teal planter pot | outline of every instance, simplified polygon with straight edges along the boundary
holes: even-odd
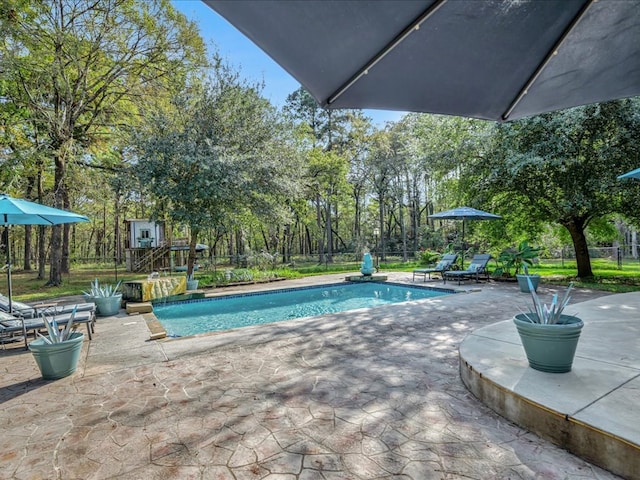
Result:
[[[82,348],[84,337],[83,333],[73,332],[69,339],[61,343],[49,344],[42,338],[38,338],[29,344],[29,348],[41,372],[43,378],[48,380],[62,378],[70,375],[75,372]]]
[[[517,274],[516,276],[521,292],[526,293],[530,293],[529,282],[528,284],[527,278],[530,279],[534,289],[534,291],[537,291],[540,279],[540,275],[534,274],[536,275]]]
[[[568,315],[561,315],[561,323],[549,325],[531,323],[525,320],[525,314],[519,314],[514,317],[514,322],[521,339],[530,367],[540,371],[554,373],[565,373],[571,370],[579,338],[584,324],[582,320],[574,316]]]
[[[117,295],[106,297],[91,297],[91,301],[96,304],[96,311],[97,315],[102,317],[116,315],[119,311],[121,307],[122,294],[117,294]]]
[[[187,280],[186,285],[186,290],[190,290],[189,291],[198,289],[198,284],[199,280]]]

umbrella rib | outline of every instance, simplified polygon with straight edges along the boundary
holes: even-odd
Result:
[[[523,87],[502,116],[502,120],[507,121],[513,112],[513,111],[528,93],[528,91],[538,78],[558,51],[576,25],[580,22],[594,2],[599,0],[588,0],[577,14],[569,25],[565,29],[552,48]]]
[[[47,222],[49,223],[47,224],[53,226],[54,224],[54,223],[41,215],[38,215],[38,217]]]
[[[346,82],[336,90],[333,94],[329,95],[326,104],[328,106],[332,104],[350,88],[362,77],[368,74],[369,70],[372,68],[401,43],[412,33],[420,28],[421,24],[425,21],[449,0],[438,0],[425,10],[406,28],[373,57],[362,67]]]

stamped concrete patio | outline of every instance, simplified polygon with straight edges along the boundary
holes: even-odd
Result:
[[[516,285],[473,283],[460,287],[469,293],[319,317],[285,322],[190,338],[152,341],[143,314],[99,319],[93,341],[85,341],[81,365],[73,376],[50,382],[41,380],[31,353],[15,347],[1,352],[0,409],[0,479],[260,479],[281,480],[394,479],[609,479],[617,477],[576,457],[500,417],[470,394],[460,379],[458,346],[472,331],[506,319],[529,304],[529,295],[518,293]],[[333,275],[238,289],[277,288],[342,280],[345,275]],[[576,291],[572,304],[604,295],[601,291]],[[411,274],[392,273],[389,280],[411,283]]]

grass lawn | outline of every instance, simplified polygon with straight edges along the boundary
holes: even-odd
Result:
[[[44,280],[37,279],[37,271],[13,271],[12,276],[13,295],[14,299],[27,302],[80,294],[89,289],[91,281],[98,277],[101,284],[110,283],[115,284],[117,280],[127,281],[145,279],[148,274],[126,272],[123,267],[119,267],[117,273],[113,265],[97,265],[73,265],[70,274],[63,274],[63,285],[56,287],[47,287],[48,271]],[[538,273],[543,277],[542,281],[547,283],[566,284],[573,281],[577,287],[590,288],[620,293],[640,290],[640,262],[627,260],[620,269],[615,261],[604,259],[592,259],[593,281],[585,282],[576,279],[577,270],[575,261],[543,260],[539,264],[530,269],[530,273]],[[338,262],[331,264],[323,264],[311,263],[294,267],[279,268],[275,271],[275,275],[290,278],[330,273],[357,272],[361,266],[358,262]],[[416,262],[389,261],[380,263],[380,271],[410,271],[421,266]],[[7,294],[6,275],[4,282],[0,279],[0,292]],[[196,273],[196,278],[206,278],[210,272],[200,271]],[[489,263],[490,270],[495,269],[495,264]],[[219,266],[218,271],[225,269]]]
[[[558,283],[562,284],[572,282],[579,287],[590,288],[620,293],[640,290],[640,262],[625,261],[619,269],[616,262],[605,259],[592,259],[591,263],[594,276],[592,281],[581,281],[576,278],[577,268],[575,261],[564,261],[564,265],[560,260],[545,260],[534,268],[530,269],[530,273],[538,273],[542,276],[542,280],[549,283]]]
[[[73,265],[69,274],[63,274],[63,285],[56,287],[46,287],[49,269],[47,267],[44,281],[37,278],[37,271],[12,271],[12,285],[13,299],[28,302],[79,294],[90,289],[90,284],[95,278],[99,278],[100,284],[111,283],[116,284],[116,273],[113,265]],[[148,274],[135,274],[125,271],[123,267],[119,267],[117,274],[117,280],[133,280],[146,278]],[[7,294],[6,272],[4,272],[4,279],[0,281],[0,292]]]

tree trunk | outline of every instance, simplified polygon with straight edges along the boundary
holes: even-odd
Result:
[[[199,232],[199,228],[191,227],[191,235],[189,245],[189,249],[187,265],[187,277],[190,278],[193,274],[196,255],[195,249]]]
[[[120,217],[120,206],[119,195],[116,193],[114,208],[115,213],[114,218],[114,260],[116,265],[121,263],[121,236],[119,219]]]
[[[316,195],[316,215],[318,230],[320,234],[318,241],[318,261],[320,264],[324,263],[324,231],[322,223],[321,206],[321,200],[320,195],[318,192]]]
[[[407,238],[406,227],[404,217],[404,206],[401,198],[399,198],[398,207],[398,218],[400,226],[402,242],[403,261],[406,262],[408,261],[407,248]]]
[[[38,252],[38,273],[37,280],[45,280],[46,251],[46,232],[44,226],[38,226],[37,250]]]
[[[50,264],[49,281],[47,282],[47,286],[59,286],[62,282],[62,225],[54,225],[52,228],[51,241]]]
[[[380,259],[385,260],[385,239],[384,216],[384,204],[381,195],[379,198],[379,216],[380,238],[379,255]],[[376,264],[376,269],[378,266]]]
[[[331,198],[331,193],[329,190],[327,193],[327,200],[325,206],[325,212],[326,218],[325,222],[326,240],[326,245],[327,251],[325,259],[326,263],[333,263],[333,246],[332,223]]]
[[[64,273],[68,274],[70,269],[69,265],[70,251],[70,234],[71,228],[69,223],[64,223],[62,230],[62,248],[61,269],[61,273]],[[70,203],[69,196],[64,178],[62,182],[63,186],[62,192],[63,200],[63,210],[70,210]]]
[[[25,225],[24,246],[24,256],[23,269],[26,271],[32,271],[31,260],[31,252],[32,234],[32,230],[31,225]]]
[[[52,229],[51,244],[50,265],[49,280],[46,286],[58,286],[62,284],[63,230],[62,225],[54,225]],[[59,146],[55,149],[54,160],[55,165],[54,182],[54,207],[64,209],[65,196],[65,175],[66,171],[65,150],[65,143],[61,142]]]
[[[24,256],[23,269],[26,271],[32,271],[31,259],[32,261],[32,230],[31,225],[25,225],[24,246]],[[37,179],[31,176],[30,176],[28,180],[28,184],[26,192],[26,198],[31,199],[32,197],[34,185]]]
[[[593,277],[586,237],[584,233],[584,222],[581,220],[573,220],[563,225],[569,232],[572,238],[576,257],[577,269],[577,276],[582,279],[585,279]]]

